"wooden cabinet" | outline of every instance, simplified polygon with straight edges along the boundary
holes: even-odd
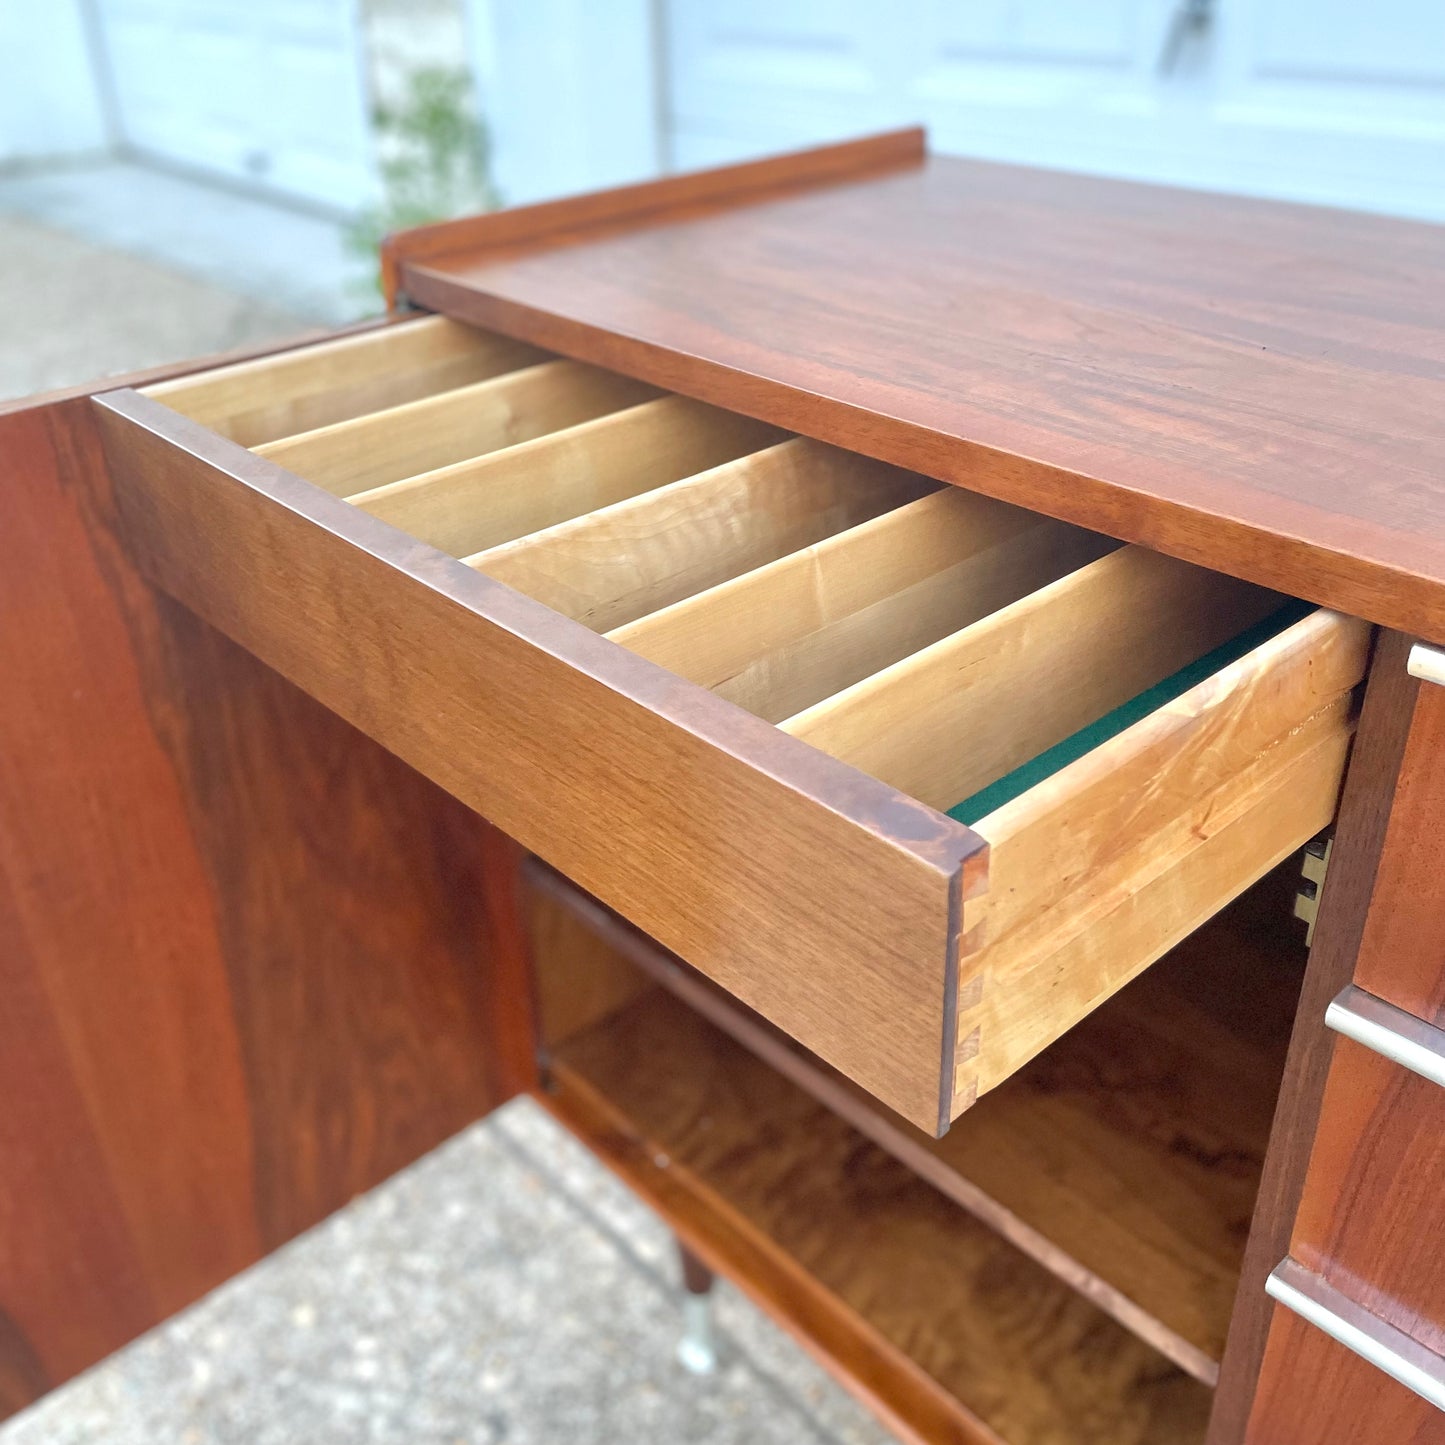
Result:
[[[927,161],[909,134],[409,233],[387,251],[392,283],[436,314],[12,413],[18,600],[4,637],[28,689],[2,710],[14,768],[4,876],[15,898],[10,995],[30,1000],[12,1090],[49,1077],[69,1166],[47,1163],[39,1115],[14,1114],[0,1154],[36,1181],[16,1229],[34,1246],[0,1258],[0,1371],[17,1403],[130,1336],[516,1090],[530,1089],[668,1218],[697,1256],[734,1277],[903,1431],[917,1439],[1044,1442],[1286,1441],[1276,1406],[1315,1335],[1271,1322],[1264,1281],[1286,1255],[1334,1288],[1376,1267],[1391,1326],[1433,1349],[1437,1279],[1413,1244],[1390,1266],[1348,1200],[1377,1195],[1410,1239],[1440,1163],[1425,1098],[1387,1073],[1370,1089],[1393,1172],[1349,1144],[1365,1094],[1331,1078],[1324,1006],[1348,981],[1418,1016],[1438,982],[1427,961],[1397,969],[1389,919],[1441,907],[1424,839],[1431,707],[1406,673],[1404,626],[1445,633],[1445,502],[1392,487],[1388,463],[1424,465],[1439,419],[1376,253],[1424,268],[1424,228],[1216,200]],[[212,1153],[157,1154],[139,1121],[174,1097],[199,1138],[212,1109],[259,1110],[263,1169],[238,1125]],[[81,1146],[107,1161],[117,1200],[75,1215],[98,1242],[67,1277],[48,1215],[69,1208]],[[1313,954],[1291,914],[1299,849],[1339,819]],[[1298,251],[1378,298],[1364,323],[1278,271]],[[71,915],[49,859],[95,814],[81,854],[98,911]],[[1207,232],[1253,226],[1220,320]],[[127,899],[122,967],[110,971],[104,898]],[[80,1331],[65,1322],[77,1289],[116,1303]],[[1352,519],[1312,499],[1347,468]],[[368,989],[342,988],[328,970],[359,953]],[[307,1049],[304,1021],[321,1015],[335,1047]],[[139,1037],[110,1025],[146,1009],[157,1022]]]
[[[1277,1300],[1249,1437],[1263,1442],[1294,1435],[1341,1441],[1390,1426],[1389,1440],[1445,1440],[1445,1282],[1441,1244],[1445,1237],[1445,1028],[1445,956],[1435,924],[1441,916],[1439,814],[1445,802],[1445,757],[1439,748],[1445,723],[1445,692],[1427,682],[1415,702],[1381,863],[1350,985],[1331,1003],[1325,1019],[1338,1036],[1288,1255],[1270,1279]],[[1353,1391],[1301,1388],[1328,1368],[1359,1379]],[[1347,1349],[1363,1357],[1370,1368],[1338,1361]]]

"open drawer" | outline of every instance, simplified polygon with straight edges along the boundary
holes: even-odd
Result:
[[[431,317],[96,401],[127,543],[158,584],[915,1123],[935,1133],[1327,823],[1333,813],[1369,638],[1364,624],[689,400]]]

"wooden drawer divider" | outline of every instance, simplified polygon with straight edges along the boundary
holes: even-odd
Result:
[[[381,389],[374,362],[318,354],[277,370],[273,396],[257,373],[171,384],[166,403],[265,437],[244,462],[135,399],[101,399],[141,553],[178,594],[352,718],[919,1123],[940,1129],[1329,821],[1334,807],[1369,630],[1345,618],[1315,612],[967,827],[947,812],[1278,610],[1277,594],[800,438],[605,371],[479,338],[471,355],[454,331],[425,324],[404,343],[396,405],[357,415],[354,402]],[[255,532],[262,555],[243,579],[198,571],[192,550],[219,521],[185,494],[187,466],[214,487],[226,479],[266,498]],[[288,576],[277,575],[278,612],[261,596],[241,604],[258,567],[284,567],[321,585],[336,635],[297,636]],[[294,435],[271,436],[291,387],[306,397],[295,416],[336,418]],[[851,878],[847,907],[808,897],[822,869]],[[532,611],[508,590],[463,582],[489,572],[546,602]],[[303,520],[281,562],[274,502]],[[613,711],[608,729],[580,717],[536,717],[536,709]],[[127,449],[175,448],[174,466],[140,465]],[[567,798],[596,813],[579,832],[561,818]],[[403,664],[389,652],[410,631],[424,652]],[[456,364],[492,373],[447,387]],[[242,493],[216,492],[244,528]],[[675,874],[680,856],[695,862],[686,894]],[[492,683],[508,675],[527,696],[503,696]],[[447,360],[416,361],[428,336]]]

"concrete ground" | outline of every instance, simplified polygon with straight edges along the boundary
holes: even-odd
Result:
[[[25,216],[7,215],[0,197],[0,400],[98,379],[127,371],[295,334],[317,323],[181,274],[141,258],[100,247]]]
[[[316,321],[338,323],[380,307],[379,295],[367,293],[372,270],[365,258],[348,248],[344,227],[334,219],[302,209],[271,203],[229,188],[203,184],[170,171],[122,160],[0,174],[0,215],[18,215],[112,251],[138,257],[226,292],[241,294],[270,309]]]
[[[514,1102],[161,1327],[0,1427],[0,1445],[485,1445],[554,1442],[883,1445],[891,1438],[795,1345],[734,1291],[719,1285],[720,1367],[710,1378],[690,1376],[674,1360],[681,1311],[669,1233],[535,1104]],[[0,179],[0,398],[287,334],[344,311],[348,285],[319,236],[296,252],[290,291],[269,281],[296,218],[235,212],[234,197],[167,178],[118,186],[109,167],[99,169],[87,194],[81,173]],[[227,266],[189,249],[219,235],[215,216],[230,216]],[[147,229],[140,197],[169,196]]]
[[[680,1319],[671,1238],[660,1223],[533,1103],[518,1100],[182,1314],[0,1428],[0,1445],[541,1445],[559,1442],[694,1442],[709,1445],[882,1445],[890,1438],[791,1342],[733,1290],[717,1287],[720,1366],[710,1378],[690,1376],[673,1360]]]

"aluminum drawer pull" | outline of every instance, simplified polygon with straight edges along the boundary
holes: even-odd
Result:
[[[1440,1410],[1445,1410],[1445,1360],[1404,1332],[1379,1318],[1289,1257],[1268,1276],[1265,1289],[1272,1298]]]
[[[1425,681],[1440,685],[1445,685],[1445,651],[1421,644],[1415,644],[1408,655],[1407,670],[1410,675]]]
[[[1355,986],[1346,987],[1328,1007],[1325,1019],[1327,1026],[1440,1086],[1445,1087],[1445,1032]]]

